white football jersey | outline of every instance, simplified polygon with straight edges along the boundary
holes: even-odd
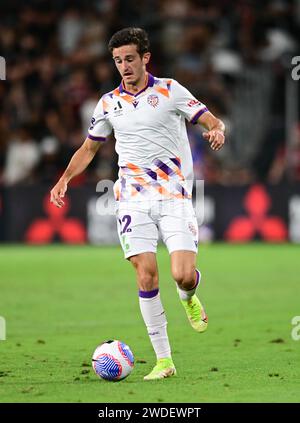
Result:
[[[102,96],[95,109],[87,137],[96,142],[104,142],[113,129],[116,142],[116,151],[119,157],[118,164],[120,168],[119,173],[119,179],[115,185],[115,195],[117,200],[136,201],[141,201],[149,196],[156,199],[185,198],[191,198],[193,175],[193,168],[192,157],[186,130],[185,119],[195,124],[199,117],[208,110],[205,105],[200,102],[185,88],[174,79],[156,78],[148,73],[146,86],[142,90],[135,94],[126,91],[122,82],[118,88]]]

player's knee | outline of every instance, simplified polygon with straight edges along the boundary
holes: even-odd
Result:
[[[140,270],[137,274],[139,289],[145,291],[150,291],[157,288],[158,286],[158,276],[150,272],[148,272],[144,270]]]
[[[153,290],[158,288],[158,274],[155,266],[150,262],[150,263],[143,259],[138,256],[133,256],[130,260],[134,267],[136,271],[138,285],[140,290],[149,291]]]
[[[173,269],[172,273],[175,280],[178,285],[180,289],[187,290],[192,289],[195,284],[195,269],[186,269],[182,268],[180,269]]]

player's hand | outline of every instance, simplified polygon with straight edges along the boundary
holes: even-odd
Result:
[[[218,151],[216,150],[220,150],[223,146],[225,142],[225,137],[223,132],[219,130],[211,130],[207,132],[204,132],[203,134],[203,138],[209,142],[212,149]]]
[[[50,202],[57,206],[59,208],[63,207],[65,203],[64,202],[62,199],[64,196],[67,190],[67,182],[63,180],[59,180],[57,184],[53,187],[50,193]]]

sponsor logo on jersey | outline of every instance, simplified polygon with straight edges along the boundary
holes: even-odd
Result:
[[[193,99],[191,100],[186,104],[190,107],[192,107],[196,105],[198,105],[201,103],[197,100]]]
[[[119,100],[117,103],[117,106],[114,107],[114,116],[119,116],[123,114],[123,111],[122,106]]]
[[[148,96],[147,100],[148,104],[149,104],[153,107],[156,108],[159,102],[159,99],[157,95],[153,94],[152,94]]]

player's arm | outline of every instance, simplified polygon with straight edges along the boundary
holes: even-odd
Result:
[[[71,179],[77,175],[83,172],[92,160],[100,146],[100,142],[95,142],[88,138],[86,138],[84,142],[80,148],[75,152],[70,161],[64,173],[59,180],[56,185],[52,188],[51,192],[50,201],[58,207],[60,208],[64,205],[63,198],[67,189],[68,184]]]
[[[224,135],[225,127],[224,123],[219,119],[215,117],[212,113],[208,111],[207,107],[199,101],[184,87],[175,80],[170,80],[169,85],[171,86],[173,102],[175,109],[193,124],[199,123],[206,129],[209,131],[202,135],[209,142],[212,149],[215,150],[219,150],[224,144],[225,139]]]
[[[225,142],[225,136],[224,134],[225,130],[225,126],[223,122],[219,119],[214,116],[211,112],[207,111],[198,118],[197,122],[207,129],[208,132],[203,133],[203,137],[209,142],[212,149],[214,150],[218,150],[222,148]]]

